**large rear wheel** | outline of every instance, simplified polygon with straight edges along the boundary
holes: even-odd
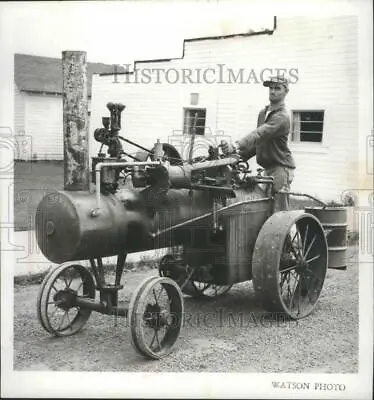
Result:
[[[297,211],[285,211],[276,213],[265,222],[257,238],[254,250],[252,267],[253,283],[256,293],[260,297],[265,308],[269,311],[280,313],[284,313],[293,319],[303,318],[311,313],[318,301],[324,282],[328,261],[328,254],[326,238],[322,227],[317,218],[311,215]]]

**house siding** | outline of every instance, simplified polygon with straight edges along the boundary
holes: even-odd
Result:
[[[21,92],[19,90],[17,86],[18,85],[14,85],[14,123],[15,135],[21,135],[25,134],[25,98],[24,100],[25,95]]]
[[[32,156],[34,160],[63,160],[63,123],[62,100],[61,96],[34,94],[27,93],[26,98],[26,118],[27,134],[31,136],[32,140]]]
[[[15,142],[17,146],[14,155],[15,160],[20,160],[27,161],[31,160],[32,154],[32,140],[30,136],[26,134],[25,119],[25,94],[20,91],[16,85],[14,85],[14,130]]]
[[[63,150],[63,103],[61,95],[54,95],[37,93],[33,94],[25,92],[22,93],[24,101],[24,118],[23,122],[25,129],[25,134],[27,138],[31,143],[30,158],[34,160],[63,160],[64,155]],[[88,102],[88,109],[90,109],[90,99]]]
[[[326,200],[339,199],[341,191],[357,187],[358,165],[358,107],[357,18],[353,16],[326,18],[301,17],[297,18],[278,18],[277,28],[273,35],[261,35],[213,40],[185,42],[184,58],[167,62],[137,63],[137,68],[192,69],[217,68],[218,63],[237,72],[244,67],[246,77],[252,68],[259,82],[260,72],[265,68],[296,68],[298,78],[297,84],[291,84],[286,101],[289,110],[325,110],[323,143],[290,143],[297,165],[292,190],[304,191]],[[109,114],[105,104],[110,101],[121,102],[127,106],[122,117],[122,135],[145,146],[151,147],[158,137],[163,141],[172,141],[176,134],[180,135],[183,128],[183,107],[190,107],[190,93],[199,93],[199,104],[195,107],[207,109],[206,118],[207,134],[218,139],[229,136],[233,140],[240,138],[256,126],[258,111],[268,103],[268,93],[261,84],[255,84],[255,77],[250,83],[192,84],[157,82],[155,76],[150,84],[126,83],[124,76],[117,76],[118,83],[113,83],[113,76],[96,76],[93,80],[93,89],[90,140],[90,155],[96,154],[99,147],[93,138],[93,130],[101,125],[101,117]],[[251,167],[256,168],[255,162],[251,159]]]

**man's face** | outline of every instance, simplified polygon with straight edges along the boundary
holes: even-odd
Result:
[[[284,100],[285,97],[288,92],[288,91],[284,85],[276,84],[274,84],[269,87],[269,98],[270,102],[274,102],[276,103],[281,101]]]

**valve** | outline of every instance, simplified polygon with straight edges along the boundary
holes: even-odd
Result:
[[[119,103],[115,103],[109,102],[108,104],[107,102],[107,107],[110,112],[111,116],[110,117],[111,127],[112,131],[117,131],[121,130],[121,114],[125,107],[123,104]]]
[[[262,168],[257,168],[257,176],[261,177],[262,176],[262,172],[265,170]]]
[[[125,107],[122,103],[107,103],[107,107],[110,112],[110,117],[103,117],[102,120],[103,128],[99,128],[94,131],[94,136],[95,140],[96,140],[104,145],[108,146],[108,154],[112,157],[118,158],[121,156],[123,149],[118,137],[118,133],[121,129],[121,114]]]
[[[160,139],[157,139],[157,142],[155,143],[154,150],[154,154],[153,156],[155,161],[158,161],[162,159],[164,154],[163,149],[163,145],[164,144],[160,143]]]

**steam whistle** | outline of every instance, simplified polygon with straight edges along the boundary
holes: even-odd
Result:
[[[122,145],[118,137],[118,134],[121,129],[121,114],[125,107],[122,103],[116,103],[108,102],[107,107],[110,112],[110,117],[103,117],[102,120],[103,128],[99,128],[94,131],[94,136],[96,140],[104,145],[109,146],[107,151],[110,157],[119,158],[123,152]],[[101,148],[100,151],[101,154]]]
[[[111,116],[110,115],[111,124],[111,128],[113,131],[117,131],[121,130],[121,114],[125,107],[123,104],[119,103],[114,103],[110,102],[106,104],[108,109],[109,109]]]
[[[163,146],[161,142],[160,144],[160,139],[157,139],[157,142],[155,143],[154,150],[154,154],[153,156],[155,161],[161,160],[164,154],[163,150]]]

